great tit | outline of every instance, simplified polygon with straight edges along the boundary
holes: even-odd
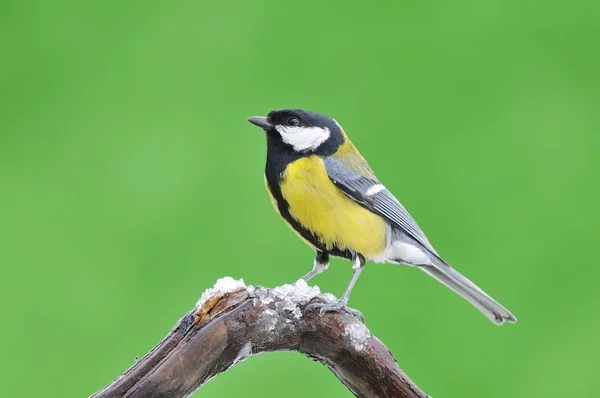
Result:
[[[307,281],[328,268],[330,255],[351,260],[353,265],[352,277],[341,299],[331,304],[318,303],[313,305],[321,312],[343,310],[361,316],[360,312],[347,307],[350,294],[367,260],[374,262],[382,262],[415,266],[433,277],[463,297],[498,325],[516,322],[516,318],[505,308],[453,268],[437,253],[421,229],[393,194],[378,180],[366,161],[350,140],[340,125],[332,118],[313,112],[297,109],[281,109],[270,112],[267,117],[249,117],[247,121],[265,130],[267,142],[267,156],[265,172],[265,185],[275,209],[291,228],[316,251],[313,269],[302,278]]]

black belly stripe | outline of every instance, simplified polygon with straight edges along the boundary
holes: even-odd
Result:
[[[328,250],[316,235],[302,225],[294,218],[290,214],[288,202],[283,197],[280,186],[281,180],[287,166],[291,163],[308,155],[299,153],[284,147],[275,152],[278,156],[270,156],[267,153],[267,163],[265,169],[265,175],[267,183],[267,187],[277,204],[280,215],[290,224],[292,228],[300,234],[305,239],[318,249],[334,256],[350,259],[352,259],[352,252],[346,249],[342,250],[336,247]]]

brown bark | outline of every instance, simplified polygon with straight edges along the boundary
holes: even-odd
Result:
[[[316,311],[306,308],[308,303],[331,300],[323,295],[296,297],[288,284],[287,290],[246,287],[239,287],[231,292],[216,291],[212,294],[205,294],[197,307],[183,316],[169,334],[150,352],[104,389],[93,394],[91,398],[124,397],[186,397],[201,387],[211,378],[218,375],[249,356],[260,353],[287,350],[297,351],[327,366],[351,392],[360,397],[383,397],[424,398],[428,397],[401,370],[392,354],[380,340],[370,334],[366,328],[358,319],[344,312],[331,312],[321,315]]]

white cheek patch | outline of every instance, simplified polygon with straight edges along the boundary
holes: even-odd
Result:
[[[280,134],[284,142],[292,146],[298,152],[316,149],[330,137],[330,130],[326,127],[311,127],[289,126],[278,125],[274,127]]]

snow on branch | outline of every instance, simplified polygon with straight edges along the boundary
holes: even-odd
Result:
[[[168,335],[151,351],[105,388],[92,395],[91,398],[124,397],[187,397],[214,377],[250,356],[258,353],[289,350],[296,351],[327,366],[349,390],[359,397],[424,398],[428,397],[399,368],[394,357],[381,341],[372,335],[364,324],[352,315],[342,312],[329,312],[322,316],[316,311],[306,309],[307,304],[317,302],[330,302],[336,300],[332,294],[321,294],[319,287],[310,287],[302,279],[292,285],[286,285],[270,289],[245,285],[243,281],[226,277],[218,280],[214,287],[204,292],[193,310],[183,316]]]

